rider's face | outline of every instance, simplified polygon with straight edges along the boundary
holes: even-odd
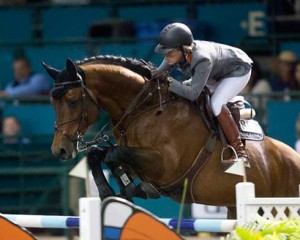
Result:
[[[166,60],[168,64],[169,65],[173,65],[177,63],[182,62],[183,60],[182,52],[178,49],[173,49],[172,51],[168,52],[165,56]]]

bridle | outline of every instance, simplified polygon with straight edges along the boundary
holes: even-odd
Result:
[[[59,93],[54,95],[56,95],[56,100],[62,97],[69,89],[81,87],[81,99],[82,107],[80,117],[68,120],[61,122],[55,121],[54,128],[55,128],[55,132],[59,132],[63,135],[67,137],[76,147],[77,152],[81,152],[86,150],[90,146],[104,142],[108,142],[112,146],[109,136],[102,133],[107,126],[106,124],[96,135],[93,140],[88,142],[83,140],[83,135],[81,132],[82,122],[86,121],[88,116],[87,105],[87,96],[89,96],[92,101],[96,106],[98,110],[99,108],[98,101],[94,96],[92,92],[86,87],[85,83],[80,74],[77,73],[77,80],[73,81],[66,81],[59,83],[55,83],[52,92],[52,98],[54,90]],[[125,132],[125,128],[121,126],[125,119],[130,115],[141,105],[150,97],[152,97],[152,92],[149,93],[143,101],[141,98],[147,89],[148,90],[151,84],[151,81],[147,81],[143,88],[136,97],[135,97],[122,115],[122,116],[113,127],[112,132],[116,129],[120,127],[121,136]],[[62,126],[68,123],[72,123],[73,122],[78,122],[78,127],[76,132],[75,137],[71,136],[64,130]],[[159,93],[159,105],[158,114],[162,112],[162,105],[170,100],[162,101],[161,97],[160,88],[160,81],[157,82],[158,86],[157,89]],[[147,111],[153,109],[153,106],[146,110]],[[97,136],[102,135],[99,137]]]
[[[67,81],[59,83],[55,83],[52,92],[52,97],[54,96],[53,92],[60,92],[57,95],[56,100],[62,97],[69,89],[74,88],[81,88],[81,102],[82,106],[81,113],[79,117],[73,119],[67,120],[61,122],[55,121],[54,126],[55,132],[59,132],[66,137],[76,146],[77,152],[80,152],[85,150],[90,146],[94,144],[109,140],[109,138],[106,134],[99,137],[96,137],[100,135],[98,133],[93,141],[87,142],[83,142],[83,134],[81,133],[82,123],[87,120],[88,115],[87,100],[87,96],[89,97],[99,110],[99,106],[97,100],[94,96],[92,92],[87,88],[80,74],[77,74],[77,80],[73,81]],[[75,137],[69,135],[65,129],[61,126],[74,122],[78,122],[78,125]],[[103,132],[104,127],[101,131]]]

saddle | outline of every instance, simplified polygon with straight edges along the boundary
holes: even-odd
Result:
[[[260,141],[264,139],[264,133],[261,126],[257,121],[253,119],[255,116],[255,111],[249,103],[241,96],[236,96],[226,104],[231,113],[240,131],[241,138],[243,141],[248,140],[256,141]],[[207,129],[211,132],[216,133],[220,137],[223,144],[226,145],[227,141],[218,123],[216,118],[213,114],[210,101],[211,95],[208,89],[205,89],[195,103],[196,107],[199,111],[202,119]]]

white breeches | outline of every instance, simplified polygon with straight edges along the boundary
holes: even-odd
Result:
[[[251,69],[247,74],[242,76],[236,77],[231,77],[223,79],[219,81],[211,98],[211,105],[214,116],[218,116],[220,114],[222,106],[227,103],[234,97],[238,95],[246,85],[248,82],[250,78],[251,73]]]

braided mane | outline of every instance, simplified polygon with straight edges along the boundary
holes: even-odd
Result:
[[[121,66],[131,70],[132,71],[137,73],[148,79],[152,78],[151,77],[151,70],[153,70],[157,68],[151,63],[145,61],[141,59],[127,58],[119,56],[107,55],[97,55],[99,56],[95,56],[78,61],[76,61],[77,66],[78,65],[91,64],[107,64]]]

